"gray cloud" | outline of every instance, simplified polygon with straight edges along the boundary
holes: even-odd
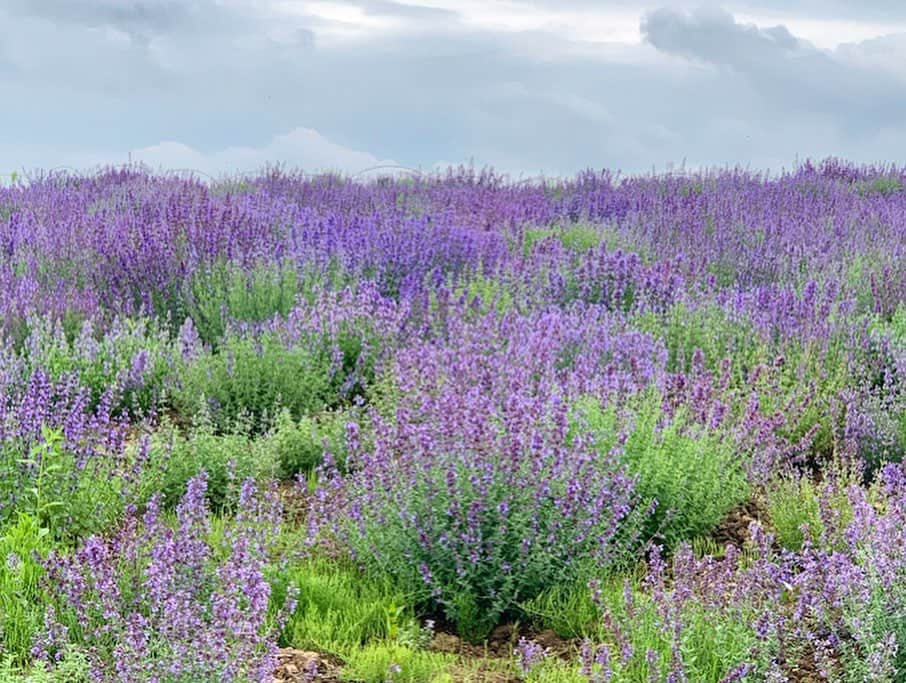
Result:
[[[176,29],[182,30],[197,29],[204,23],[205,17],[211,18],[219,9],[216,3],[203,0],[43,0],[37,3],[26,0],[9,0],[7,7],[15,14],[43,19],[56,24],[67,24],[95,28],[109,27],[125,33],[137,43],[145,44],[154,37]]]
[[[647,41],[639,45],[577,43],[552,30],[519,33],[471,29],[452,12],[386,0],[353,0],[367,15],[399,19],[401,28],[348,40],[328,39],[339,23],[307,13],[281,14],[256,3],[202,1],[122,4],[108,0],[78,18],[59,0],[45,4],[20,1],[0,5],[0,25],[15,25],[0,53],[0,90],[8,103],[0,133],[0,159],[13,166],[122,161],[129,150],[153,156],[152,163],[184,165],[186,158],[230,170],[244,160],[256,166],[269,155],[305,166],[328,164],[334,153],[348,171],[360,159],[393,159],[408,166],[430,167],[439,160],[489,162],[506,171],[569,173],[588,166],[642,170],[685,159],[691,165],[748,163],[757,168],[791,165],[796,157],[842,155],[865,161],[906,157],[906,123],[895,115],[905,104],[898,39],[845,46],[834,52],[819,50],[783,27],[750,27],[719,11],[653,11],[640,24]]]
[[[803,111],[826,117],[835,122],[845,131],[860,133],[901,122],[906,100],[904,84],[890,74],[842,60],[833,53],[817,49],[806,41],[799,40],[783,26],[764,28],[738,23],[727,11],[706,9],[685,13],[662,9],[645,15],[640,26],[645,40],[663,52],[730,68],[749,79],[755,89],[767,100],[786,107],[786,111]]]
[[[670,53],[719,64],[724,63],[742,67],[748,67],[772,63],[777,59],[808,52],[808,46],[798,40],[783,26],[776,26],[764,29],[737,23],[729,12],[721,9],[700,9],[688,14],[669,9],[659,9],[644,16],[640,27],[644,38],[659,50]]]
[[[721,7],[735,13],[763,14],[780,15],[796,19],[855,20],[877,21],[906,20],[906,4],[900,0],[726,0],[719,2],[704,0],[671,0],[669,7],[675,10],[689,10],[704,7]],[[557,9],[571,8],[576,9],[630,9],[642,12],[666,6],[666,2],[655,0],[552,0],[514,0],[520,4],[534,8]]]

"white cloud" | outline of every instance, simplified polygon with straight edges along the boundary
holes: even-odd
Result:
[[[268,164],[279,163],[308,172],[334,171],[349,174],[356,174],[375,166],[396,164],[393,160],[383,160],[369,153],[348,148],[330,141],[317,131],[309,128],[297,128],[285,134],[275,136],[267,145],[260,147],[236,146],[207,154],[181,142],[165,141],[155,145],[133,150],[131,154],[131,159],[163,170],[182,169],[196,170],[211,175],[229,174],[258,171]]]
[[[204,152],[184,142],[166,141],[121,153],[80,148],[22,144],[10,145],[0,144],[0,158],[8,160],[9,168],[0,168],[6,174],[17,168],[29,171],[39,168],[47,170],[54,169],[89,170],[103,166],[140,162],[160,171],[189,170],[215,177],[260,171],[267,165],[280,164],[309,173],[332,172],[354,175],[375,167],[396,165],[396,161],[379,158],[367,152],[355,150],[333,142],[314,129],[298,127],[284,134],[274,136],[267,144],[260,146],[234,146],[210,152]],[[14,163],[18,160],[29,160],[24,163]]]

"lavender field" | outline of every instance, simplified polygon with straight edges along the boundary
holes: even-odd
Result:
[[[832,158],[771,176],[738,170],[626,177],[592,170],[567,180],[520,182],[463,167],[433,176],[355,180],[272,170],[250,178],[213,182],[153,174],[137,166],[92,174],[48,173],[0,189],[0,681],[193,683],[245,681],[604,682],[906,681],[906,266],[906,168],[856,166]]]

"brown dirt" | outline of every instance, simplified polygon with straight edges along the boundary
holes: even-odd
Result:
[[[341,680],[340,676],[341,662],[335,658],[325,654],[290,648],[280,649],[278,656],[279,664],[272,683],[300,683],[305,682],[334,683]]]
[[[768,516],[764,503],[755,498],[732,509],[716,529],[711,534],[712,539],[721,547],[732,545],[742,549],[751,539],[750,526],[753,522],[757,522],[766,527]]]
[[[566,656],[576,651],[575,645],[571,641],[565,640],[549,629],[540,632],[522,631],[512,624],[506,624],[496,627],[485,643],[477,644],[468,643],[455,634],[437,631],[429,649],[439,652],[458,655],[474,659],[511,659],[518,642],[521,637],[534,641],[548,650],[549,654],[555,656]]]

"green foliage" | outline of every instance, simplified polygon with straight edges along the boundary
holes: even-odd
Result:
[[[840,644],[841,681],[848,683],[881,680],[897,683],[906,683],[906,614],[901,609],[891,610],[891,605],[906,605],[906,588],[901,581],[888,582],[876,575],[873,582],[874,589],[867,601],[862,599],[850,600],[845,607],[848,623],[857,624],[853,637]],[[887,677],[879,674],[878,665],[872,662],[887,662]],[[866,552],[872,551],[869,547]]]
[[[852,360],[848,335],[839,333],[831,336],[822,344],[796,340],[786,342],[775,352],[783,358],[782,366],[773,368],[771,372],[763,373],[758,385],[761,410],[763,414],[784,413],[788,414],[788,422],[780,431],[789,443],[798,443],[810,434],[812,464],[828,460],[834,455],[839,431],[842,427],[843,413],[839,398],[846,387],[853,384],[851,373]],[[801,407],[791,414],[788,408],[797,404]]]
[[[230,321],[263,322],[271,319],[276,315],[286,316],[294,305],[304,283],[298,271],[290,265],[260,265],[248,270],[232,263],[219,262],[206,270],[200,269],[194,274],[185,297],[187,312],[192,319],[203,342],[216,346],[224,336]]]
[[[568,249],[575,252],[582,253],[594,248],[601,244],[604,240],[605,236],[601,229],[596,226],[580,223],[566,225],[558,232],[558,238],[563,246]]]
[[[593,601],[587,585],[581,583],[553,588],[526,604],[526,609],[537,621],[539,628],[551,628],[563,637],[588,639],[591,643],[604,643],[610,648],[614,683],[639,683],[650,680],[663,680],[672,659],[672,630],[665,621],[663,605],[658,605],[641,583],[642,572],[625,577],[611,577],[599,583],[598,604]],[[711,607],[691,601],[682,604],[680,618],[683,625],[680,647],[689,681],[717,683],[740,662],[749,660],[756,637],[750,626],[751,618],[729,606]],[[530,671],[525,680],[531,682],[568,682],[589,680],[578,676],[578,665],[548,658]],[[620,654],[625,644],[631,646],[632,656],[624,661]],[[655,653],[653,668],[647,660],[649,651]]]
[[[337,382],[331,374],[331,359],[327,347],[312,347],[302,344],[289,346],[274,334],[265,332],[258,339],[238,334],[228,334],[217,353],[205,353],[187,365],[181,373],[179,385],[173,392],[173,403],[183,415],[193,415],[209,410],[218,428],[224,429],[242,419],[250,419],[256,428],[263,428],[279,408],[286,408],[295,417],[322,410],[336,400]]]
[[[369,319],[343,322],[336,330],[284,330],[281,325],[261,330],[230,329],[215,351],[206,350],[184,364],[179,370],[171,392],[172,404],[181,415],[190,416],[209,411],[217,429],[227,429],[238,420],[249,420],[255,431],[264,431],[283,408],[295,419],[341,405],[364,393],[365,387],[374,378],[376,358],[385,341],[377,337]]]
[[[480,315],[493,310],[501,314],[511,311],[516,305],[514,296],[513,285],[500,278],[489,277],[479,272],[464,280],[453,288],[453,296],[457,298],[464,297],[471,302],[477,299],[481,302]]]
[[[347,421],[354,421],[354,415],[349,411],[324,412],[311,416],[305,415],[295,421],[289,411],[285,409],[278,415],[274,428],[267,438],[269,447],[274,453],[279,464],[280,476],[284,479],[291,479],[297,474],[310,472],[322,463],[325,446],[338,464],[341,468],[345,461],[345,425]]]
[[[689,420],[681,408],[669,419],[662,414],[660,394],[651,391],[637,401],[630,419],[632,425],[621,447],[617,449],[621,429],[625,428],[615,408],[602,409],[595,400],[583,401],[579,407],[580,416],[594,436],[599,450],[604,453],[616,450],[632,474],[638,477],[637,490],[643,507],[657,501],[655,511],[646,521],[646,537],[658,536],[669,546],[705,534],[715,527],[732,508],[745,500],[749,492],[743,462],[734,451],[733,442],[718,431],[709,431]]]
[[[159,328],[155,322],[146,318],[128,319],[117,319],[103,332],[92,321],[68,320],[54,322],[43,317],[28,320],[29,335],[24,341],[22,354],[28,371],[43,370],[54,382],[73,372],[82,384],[91,391],[91,407],[97,406],[103,394],[114,385],[121,387],[122,395],[114,411],[127,411],[135,415],[144,414],[158,405],[170,376],[173,363],[173,348],[166,331]]]
[[[90,676],[90,668],[86,657],[79,650],[73,649],[64,654],[62,659],[51,667],[46,662],[38,661],[33,664],[30,669],[26,670],[17,665],[15,659],[10,655],[6,655],[0,662],[0,683],[88,683],[92,680]]]
[[[395,641],[401,633],[411,633],[417,626],[405,596],[387,578],[363,573],[355,567],[343,563],[315,559],[291,566],[274,578],[273,604],[281,604],[290,585],[297,591],[297,606],[284,625],[282,632],[282,642],[297,648],[305,648],[334,653],[344,658],[371,641]]]
[[[187,482],[204,470],[208,476],[206,497],[212,510],[219,511],[231,508],[236,501],[239,484],[249,477],[261,480],[273,478],[277,471],[277,455],[267,441],[254,438],[248,425],[238,422],[226,433],[216,432],[210,422],[202,417],[185,435],[166,421],[153,435],[142,476],[142,498],[148,499],[153,493],[162,493],[165,508],[174,508],[185,493]]]
[[[569,223],[550,227],[526,227],[522,234],[522,246],[523,254],[526,258],[530,256],[535,247],[544,240],[553,237],[559,241],[565,249],[581,254],[602,244],[608,237],[612,239],[616,237],[602,227],[586,223]]]
[[[749,322],[743,319],[733,319],[717,305],[705,305],[692,309],[685,303],[677,303],[661,314],[649,312],[635,316],[634,322],[642,330],[663,341],[668,351],[668,370],[672,372],[688,372],[692,367],[692,360],[696,350],[701,351],[706,368],[712,372],[718,372],[725,359],[729,359],[732,364],[733,379],[738,383],[742,382],[750,371],[759,363],[771,359],[768,350]]]
[[[579,671],[579,667],[572,663],[551,657],[547,657],[524,676],[525,683],[587,683],[589,679]],[[619,683],[619,681],[612,682]]]
[[[0,520],[9,521],[11,513],[24,513],[34,519],[44,533],[63,543],[71,543],[84,536],[101,531],[119,517],[125,505],[124,495],[127,490],[127,482],[121,471],[124,462],[112,455],[108,458],[92,457],[79,468],[75,455],[65,448],[62,432],[44,427],[42,431],[43,441],[32,447],[25,455],[23,444],[17,439],[7,439],[0,454],[0,499],[15,501],[15,505],[0,511]]]
[[[904,190],[903,184],[899,177],[895,176],[880,176],[868,181],[858,181],[854,186],[857,193],[862,196],[880,195],[886,197]]]
[[[556,233],[552,228],[532,227],[528,227],[523,231],[521,241],[523,257],[527,258],[531,255],[536,245]]]
[[[770,522],[778,542],[785,549],[800,550],[806,540],[820,548],[830,551],[845,548],[847,543],[841,532],[852,522],[854,513],[848,489],[862,484],[863,474],[858,463],[831,462],[824,468],[821,481],[817,482],[804,473],[788,472],[778,476],[767,485],[764,496]],[[807,540],[802,530],[803,525],[807,525],[809,534]]]
[[[778,543],[785,549],[796,551],[801,549],[805,540],[803,525],[808,525],[809,540],[816,542],[821,534],[822,528],[819,505],[819,489],[808,477],[800,474],[789,474],[776,480],[767,488],[766,497],[769,518]]]
[[[12,678],[13,665],[24,665],[29,659],[35,637],[43,625],[44,605],[41,583],[44,572],[41,561],[51,549],[51,540],[46,526],[42,526],[37,517],[24,512],[19,512],[15,521],[7,526],[0,535],[0,653],[5,657],[4,666],[0,666],[0,681]]]
[[[577,639],[591,637],[597,634],[600,612],[592,599],[587,580],[584,578],[568,583],[555,584],[537,596],[523,603],[520,608],[542,629],[551,629],[561,637],[567,639]]]
[[[448,680],[446,672],[457,661],[450,655],[414,650],[394,643],[372,643],[360,649],[353,650],[346,658],[346,665],[342,672],[343,680],[365,683],[405,682],[418,683],[430,683]]]
[[[630,683],[664,679],[673,657],[673,633],[665,616],[663,606],[656,604],[649,593],[640,586],[639,582],[614,579],[601,583],[600,600],[602,611],[610,617],[602,621],[600,632],[593,642],[607,643],[613,653],[614,681]],[[703,683],[719,683],[740,662],[749,661],[758,640],[750,624],[754,616],[730,605],[710,606],[690,600],[682,603],[680,619],[683,625],[679,646],[682,654],[688,680]],[[617,640],[618,635],[632,646],[633,655],[625,663],[616,653],[621,652],[622,644]],[[655,653],[653,666],[649,659],[649,652]]]

